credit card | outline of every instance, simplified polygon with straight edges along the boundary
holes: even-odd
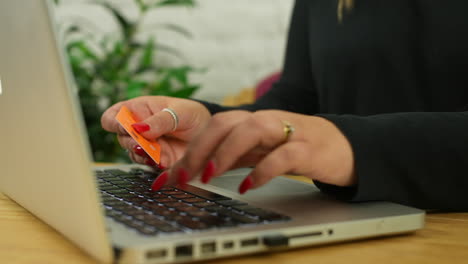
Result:
[[[148,140],[139,134],[131,125],[140,122],[126,106],[122,106],[116,117],[116,119],[120,124],[127,132],[143,149],[158,165],[160,162],[160,158],[161,148],[159,144],[158,144],[156,140]]]

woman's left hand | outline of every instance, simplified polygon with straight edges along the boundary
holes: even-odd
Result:
[[[356,177],[354,171],[354,160],[351,145],[339,129],[332,122],[320,117],[310,116],[275,110],[267,110],[258,112],[232,111],[220,113],[213,116],[204,130],[191,141],[184,156],[173,167],[158,178],[153,185],[155,190],[164,184],[185,184],[192,178],[201,174],[202,182],[207,183],[213,177],[221,175],[228,170],[240,167],[255,167],[240,185],[239,192],[244,193],[249,189],[257,188],[265,184],[276,176],[287,174],[302,175],[321,182],[341,186],[349,186],[356,183]],[[290,124],[295,131],[287,135],[286,124]]]

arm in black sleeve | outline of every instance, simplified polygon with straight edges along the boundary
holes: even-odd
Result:
[[[345,115],[319,115],[331,121],[345,134],[352,146],[355,159],[355,169],[359,180],[355,188],[346,188],[320,183],[316,183],[323,191],[351,201],[386,200],[418,207],[425,209],[438,209],[458,211],[468,211],[468,139],[468,112],[446,113],[406,113],[386,114],[364,117]]]
[[[215,104],[200,101],[207,107],[212,114],[223,111],[238,109],[253,111],[265,109],[278,109],[306,114],[317,113],[317,98],[312,78],[312,71],[310,67],[309,42],[308,25],[310,0],[297,0],[294,7],[291,20],[289,32],[284,66],[281,78],[269,91],[253,104],[236,107],[225,107]]]

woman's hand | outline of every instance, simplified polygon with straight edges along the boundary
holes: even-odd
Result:
[[[347,139],[334,124],[323,118],[303,115],[283,111],[269,110],[252,113],[244,111],[230,111],[214,115],[204,130],[191,141],[183,158],[174,165],[169,171],[162,174],[153,185],[154,190],[165,184],[184,184],[192,178],[200,174],[202,182],[206,183],[213,177],[219,176],[228,170],[238,167],[255,166],[253,170],[240,185],[239,192],[244,193],[249,189],[261,187],[274,177],[285,174],[293,174],[302,175],[326,183],[342,186],[349,186],[355,184],[354,161],[351,147]],[[289,123],[296,130],[288,136],[285,132],[285,122]]]
[[[118,103],[106,110],[101,119],[102,127],[106,130],[117,134],[119,142],[123,148],[129,150],[129,156],[135,162],[149,165],[151,166],[156,164],[147,155],[143,150],[120,125],[115,119],[118,112],[123,105],[127,106],[130,110],[141,122],[133,126],[143,137],[150,139],[158,139],[158,142],[161,146],[161,165],[165,167],[169,167],[182,157],[187,147],[187,143],[195,137],[209,121],[211,115],[203,105],[197,102],[190,100],[159,96],[145,96]],[[175,121],[170,113],[161,111],[165,108],[169,108],[174,110],[179,118],[179,122],[175,131],[173,131]]]

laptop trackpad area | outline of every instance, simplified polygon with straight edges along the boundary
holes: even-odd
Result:
[[[239,185],[251,169],[243,169],[229,172],[225,175],[212,179],[209,185],[197,184],[199,186],[206,186],[205,188],[223,195],[228,196],[234,199],[244,201],[255,206],[271,210],[275,212],[287,215],[295,220],[311,222],[317,224],[332,221],[343,221],[385,216],[400,215],[404,212],[411,213],[412,209],[397,204],[382,202],[351,203],[337,200],[333,197],[322,193],[315,185],[298,181],[284,177],[275,177],[270,182],[259,188],[250,190],[243,195],[239,194],[238,189]]]
[[[201,187],[220,194],[237,200],[244,201],[252,205],[271,210],[291,216],[297,216],[299,211],[304,216],[319,209],[328,208],[327,210],[332,208],[343,207],[344,203],[338,201],[328,196],[323,194],[312,184],[305,183],[283,177],[276,177],[260,188],[250,190],[241,196],[238,191],[239,186],[250,170],[246,169],[227,173],[226,175],[212,179],[208,185],[196,184]]]

